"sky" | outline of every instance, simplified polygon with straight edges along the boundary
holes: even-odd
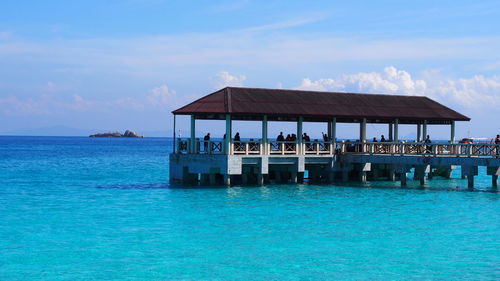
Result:
[[[178,1],[158,0],[60,1],[4,1],[0,13],[0,134],[41,135],[84,135],[97,132],[131,129],[153,136],[171,136],[173,125],[171,111],[196,99],[226,86],[235,86],[412,95],[427,96],[472,118],[472,122],[458,122],[456,136],[492,137],[500,132],[499,112],[500,100],[500,1],[280,1]],[[224,123],[199,121],[197,134],[222,134]],[[258,136],[260,129],[258,122],[236,122],[235,129],[241,131],[243,136]],[[354,138],[359,130],[355,124],[342,124],[338,135]],[[449,138],[449,127],[432,125],[429,131],[435,138]],[[180,117],[177,124],[178,134],[187,135],[189,130],[187,118]],[[386,126],[368,125],[368,136],[377,136],[387,131]],[[293,130],[294,124],[271,124],[270,135],[284,129]],[[309,124],[310,136],[319,135],[325,124]],[[416,130],[413,125],[401,128],[401,134],[411,136]]]

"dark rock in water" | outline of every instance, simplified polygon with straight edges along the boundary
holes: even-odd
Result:
[[[117,132],[99,133],[88,136],[91,137],[120,137],[137,138],[144,138],[136,132],[128,130],[126,130],[124,134]]]

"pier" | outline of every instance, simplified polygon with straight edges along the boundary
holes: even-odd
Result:
[[[174,150],[170,157],[170,182],[174,184],[205,185],[260,185],[268,183],[303,183],[306,170],[309,182],[325,183],[378,180],[399,180],[402,186],[407,185],[408,173],[414,168],[414,178],[423,185],[434,176],[449,178],[453,167],[461,166],[462,178],[467,178],[469,188],[474,189],[474,176],[478,176],[478,166],[484,166],[491,177],[492,188],[497,188],[500,171],[500,145],[492,143],[470,143],[464,144],[455,142],[455,123],[471,119],[426,97],[283,90],[227,87],[174,111],[174,133],[176,124],[175,115],[190,115],[190,137],[183,139],[174,136]],[[206,140],[196,138],[196,120],[225,120],[225,138]],[[257,121],[262,123],[262,134],[252,139],[234,141],[232,126],[233,120]],[[270,122],[295,122],[297,139],[293,141],[278,141],[268,136],[268,124]],[[325,122],[327,139],[309,141],[303,139],[303,126],[304,122]],[[428,127],[434,125],[449,126],[450,138],[448,142],[423,143]],[[337,139],[337,123],[353,123],[359,127],[359,139],[355,141],[341,141]],[[371,123],[387,125],[387,142],[369,142],[366,137],[366,126]],[[414,142],[399,140],[399,127],[402,123],[416,126],[417,138]]]

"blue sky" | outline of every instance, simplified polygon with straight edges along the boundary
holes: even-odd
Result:
[[[426,95],[471,117],[474,121],[458,125],[457,137],[469,135],[489,137],[500,132],[498,113],[500,105],[500,31],[500,3],[496,1],[363,1],[232,1],[172,1],[150,0],[94,1],[20,1],[3,2],[0,14],[0,134],[40,132],[36,129],[54,127],[58,134],[75,134],[99,131],[132,129],[156,134],[168,134],[172,127],[171,110],[226,85],[256,87],[305,89],[395,94]],[[430,130],[436,137],[446,137],[449,129],[439,126]],[[258,124],[241,125],[248,135],[259,131]],[[354,137],[356,130],[352,124],[345,128],[345,137]],[[220,131],[220,123],[203,125],[214,132]],[[370,129],[372,134],[384,133],[385,128],[375,126]],[[178,128],[184,128],[187,123],[181,118]],[[414,128],[404,128],[403,133],[410,134]]]

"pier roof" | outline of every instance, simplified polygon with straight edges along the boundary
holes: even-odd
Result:
[[[396,119],[402,124],[412,124],[419,123],[426,119],[429,124],[448,124],[452,121],[471,121],[469,118],[425,96],[395,95],[348,93],[274,89],[231,87],[226,87],[193,102],[172,112],[177,115],[189,115],[194,114],[197,119],[210,119],[221,120],[225,118],[224,114],[231,114],[233,120],[261,120],[263,115],[267,115],[269,120],[282,121],[294,121],[301,115],[305,121],[327,121],[336,116],[338,122],[356,122],[365,117],[369,123],[388,123]]]

